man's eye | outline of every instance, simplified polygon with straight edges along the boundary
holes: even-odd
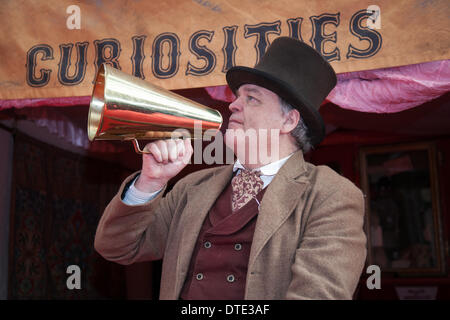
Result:
[[[250,102],[253,102],[258,100],[252,96],[247,96],[247,100]]]

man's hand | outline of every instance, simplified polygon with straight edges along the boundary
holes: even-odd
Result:
[[[160,140],[149,143],[144,148],[151,152],[150,154],[143,154],[143,161],[141,174],[135,183],[135,187],[139,190],[148,193],[155,192],[163,188],[166,183],[173,177],[177,175],[188,163],[192,155],[193,150],[190,139],[180,140],[167,139],[169,140]]]

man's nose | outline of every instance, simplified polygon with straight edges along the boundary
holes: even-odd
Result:
[[[230,103],[229,108],[230,111],[233,112],[241,111],[242,109],[242,105],[241,100],[238,96],[234,101]]]

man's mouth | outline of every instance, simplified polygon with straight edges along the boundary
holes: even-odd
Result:
[[[229,125],[232,124],[237,124],[242,125],[242,122],[232,118],[230,118],[229,121]]]

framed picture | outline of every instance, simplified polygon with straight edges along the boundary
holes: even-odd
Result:
[[[366,213],[365,228],[368,239],[368,265],[378,265],[383,272],[391,272],[410,275],[442,275],[445,271],[444,245],[442,239],[439,192],[438,188],[436,158],[436,149],[434,143],[417,143],[411,144],[369,147],[360,149],[361,182],[366,201]]]

